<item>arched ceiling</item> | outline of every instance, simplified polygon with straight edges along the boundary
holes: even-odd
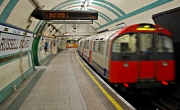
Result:
[[[94,10],[98,11],[98,20],[95,20],[92,25],[97,31],[112,24],[116,23],[120,21],[144,12],[157,7],[161,5],[165,4],[172,1],[173,0],[37,0],[41,6],[45,5],[44,6],[43,10],[82,10]],[[59,24],[58,27],[62,26],[62,24]],[[82,7],[83,6],[85,7]]]

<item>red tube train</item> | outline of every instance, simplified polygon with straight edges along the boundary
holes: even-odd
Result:
[[[150,89],[161,88],[168,85],[175,80],[175,66],[173,46],[173,41],[172,34],[166,29],[157,25],[142,23],[140,24],[136,24],[129,26],[116,30],[106,32],[84,38],[79,41],[78,53],[91,65],[95,68],[97,72],[107,79],[110,83],[119,87],[124,91],[124,88],[145,89]]]

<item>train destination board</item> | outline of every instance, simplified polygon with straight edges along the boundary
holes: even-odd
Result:
[[[58,10],[60,11],[56,10],[48,11],[44,10],[44,17],[42,17],[46,20],[97,20],[98,18],[98,13],[95,11],[72,11],[66,10],[68,11],[64,11]]]
[[[36,9],[32,12],[31,16],[32,16],[38,19],[43,20],[97,20],[98,18],[98,12],[96,11],[85,11],[69,10],[42,10]]]

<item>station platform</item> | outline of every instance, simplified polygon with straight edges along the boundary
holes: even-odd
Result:
[[[35,71],[18,87],[0,104],[0,110],[131,110],[136,109],[133,107],[114,91],[110,88],[91,71],[83,62],[76,52],[76,49],[72,48],[67,49],[63,51],[52,58],[52,61],[49,61],[40,66],[36,67]]]

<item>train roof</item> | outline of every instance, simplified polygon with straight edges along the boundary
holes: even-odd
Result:
[[[169,36],[172,36],[171,32],[164,28],[158,25],[154,24],[144,23],[139,23],[141,24],[136,24],[125,27],[118,31],[119,34],[130,33],[144,32],[153,33],[160,33],[165,34]]]
[[[132,33],[142,32],[155,33],[160,33],[165,34],[169,36],[172,36],[171,32],[164,28],[160,26],[155,24],[143,23],[138,23],[140,24],[135,24],[128,26],[125,27],[120,29],[116,29],[114,30],[108,31],[101,33],[89,36],[89,37],[82,38],[82,40],[91,40],[92,38],[96,38],[93,40],[105,40],[109,38],[113,33],[117,32],[117,34],[121,35],[119,34]]]
[[[115,29],[117,30],[108,31],[98,34],[98,36],[94,39],[97,40],[103,40],[107,39],[114,33],[119,30],[121,29]]]
[[[96,33],[95,35],[91,35],[91,36],[85,38],[86,42],[88,40],[90,40],[96,36],[98,35]]]

